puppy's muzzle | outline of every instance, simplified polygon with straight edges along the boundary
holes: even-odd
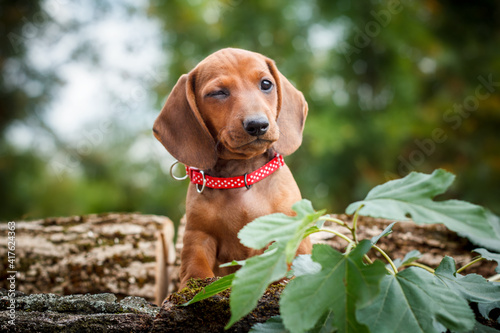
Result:
[[[268,130],[270,126],[268,119],[264,116],[261,115],[257,116],[249,117],[243,121],[243,127],[246,132],[250,135],[256,137],[264,135]]]

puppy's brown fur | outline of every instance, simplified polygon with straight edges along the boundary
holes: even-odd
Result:
[[[153,129],[156,137],[174,157],[184,164],[204,170],[205,174],[216,177],[229,177],[240,176],[258,169],[271,160],[275,152],[285,155],[293,153],[301,144],[304,124],[308,109],[304,97],[278,70],[272,60],[260,54],[238,49],[222,49],[203,60],[189,73],[181,76],[172,91],[154,125]],[[236,260],[241,260],[263,252],[247,248],[240,243],[237,234],[243,226],[260,216],[278,212],[292,215],[291,205],[301,199],[301,194],[289,169],[286,165],[270,176],[254,184],[251,188],[223,189],[205,188],[201,194],[197,193],[194,183],[189,185],[186,202],[186,213],[187,221],[182,250],[180,276],[182,289],[190,277],[202,278],[225,275],[234,272],[235,268],[219,268],[220,264]],[[309,239],[304,239],[297,253],[310,253],[311,247]],[[261,130],[249,129],[248,123],[260,123],[267,119],[267,128]]]

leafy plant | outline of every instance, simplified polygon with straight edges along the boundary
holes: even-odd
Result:
[[[256,249],[262,249],[271,244],[263,254],[246,260],[227,264],[242,266],[237,272],[219,279],[185,305],[204,299],[230,287],[232,288],[230,299],[231,317],[226,329],[252,310],[268,285],[287,276],[292,278],[283,291],[280,302],[280,316],[254,327],[254,332],[441,332],[489,332],[490,328],[476,321],[474,313],[469,304],[476,303],[480,314],[488,320],[491,310],[500,308],[500,284],[498,275],[488,280],[476,274],[462,275],[464,269],[481,260],[493,260],[500,263],[500,255],[481,249],[475,250],[480,256],[458,270],[453,259],[446,256],[435,270],[417,262],[421,255],[417,250],[411,251],[401,260],[392,260],[377,244],[379,239],[391,233],[395,222],[388,226],[380,235],[369,240],[357,240],[357,223],[360,215],[399,220],[412,220],[416,223],[442,223],[452,230],[490,241],[499,241],[483,207],[456,200],[432,201],[434,196],[444,193],[455,177],[442,169],[429,174],[413,173],[402,179],[390,181],[371,190],[365,199],[347,206],[346,213],[354,214],[352,224],[323,214],[325,211],[316,212],[309,201],[303,200],[292,206],[297,215],[292,217],[281,214],[273,214],[261,217],[250,223],[241,230],[238,236],[244,245]],[[296,250],[302,238],[319,231],[329,232],[345,240],[347,244],[345,251],[341,253],[327,245],[317,244],[313,246],[312,254],[295,257]],[[324,227],[325,220],[348,228],[352,237]],[[379,260],[374,261],[366,254],[372,248],[381,253],[389,265],[385,265]],[[293,264],[288,273],[288,264]]]

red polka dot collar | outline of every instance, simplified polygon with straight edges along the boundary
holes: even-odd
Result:
[[[203,171],[193,167],[186,166],[186,172],[192,183],[197,185],[197,190],[200,194],[206,187],[216,189],[228,189],[245,187],[248,189],[254,184],[267,177],[286,164],[282,155],[276,153],[275,157],[265,165],[251,173],[248,173],[240,176],[224,178],[205,175]],[[201,185],[201,188],[198,186]]]

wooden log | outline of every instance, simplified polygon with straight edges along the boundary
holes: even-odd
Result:
[[[151,215],[112,213],[105,214],[52,218],[33,221],[15,221],[15,263],[13,269],[8,269],[7,242],[0,242],[1,267],[0,272],[0,287],[8,290],[7,271],[17,271],[16,282],[16,290],[29,294],[38,293],[52,293],[61,295],[95,293],[113,293],[120,297],[132,295],[143,297],[149,301],[155,301],[156,252],[155,247],[160,230],[165,248],[173,248],[174,228],[172,222],[167,217]],[[7,239],[7,223],[0,224],[1,235]],[[164,271],[163,278],[170,281],[169,275]]]

